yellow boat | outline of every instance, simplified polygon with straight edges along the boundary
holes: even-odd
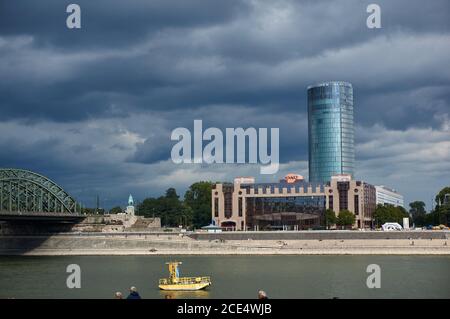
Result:
[[[205,288],[211,285],[211,280],[209,276],[205,277],[179,277],[179,270],[178,266],[183,262],[169,262],[165,264],[167,264],[169,268],[170,278],[164,278],[159,280],[159,288],[162,290],[185,291],[200,290]]]

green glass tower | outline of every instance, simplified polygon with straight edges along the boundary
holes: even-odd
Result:
[[[307,90],[308,100],[308,124],[309,146],[309,181],[324,183],[330,181],[333,174],[349,174],[354,176],[354,133],[353,110],[353,89],[350,83],[338,81],[331,81],[309,86]]]

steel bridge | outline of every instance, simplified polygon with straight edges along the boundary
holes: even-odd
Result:
[[[41,175],[27,170],[17,169],[0,169],[0,220],[5,220],[9,221],[14,220],[75,220],[81,216],[80,212],[80,207],[76,201],[61,187],[51,180]]]

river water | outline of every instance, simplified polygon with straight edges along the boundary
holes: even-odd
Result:
[[[64,256],[60,257],[0,257],[0,298],[111,298],[117,290],[125,294],[130,286],[136,286],[143,298],[256,298],[257,290],[264,289],[271,298],[450,298],[450,256],[178,256],[172,259],[182,261],[181,276],[211,276],[213,285],[205,291],[171,293],[160,291],[157,286],[159,278],[167,277],[168,273],[165,262],[172,258],[160,256]],[[68,289],[65,281],[69,275],[65,269],[70,264],[78,264],[81,269],[81,288]],[[366,271],[368,264],[378,264],[381,268],[381,288],[369,289],[365,283],[369,275]]]

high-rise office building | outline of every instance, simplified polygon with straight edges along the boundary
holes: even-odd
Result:
[[[339,174],[349,174],[354,177],[354,135],[353,112],[353,89],[350,83],[338,81],[332,81],[313,85],[308,87],[308,122],[309,144],[309,181],[324,183],[330,181],[332,175]]]
[[[382,205],[389,204],[395,206],[399,206],[404,207],[404,200],[403,196],[396,191],[392,189],[388,188],[384,186],[375,186],[376,190],[376,204],[380,204]]]

